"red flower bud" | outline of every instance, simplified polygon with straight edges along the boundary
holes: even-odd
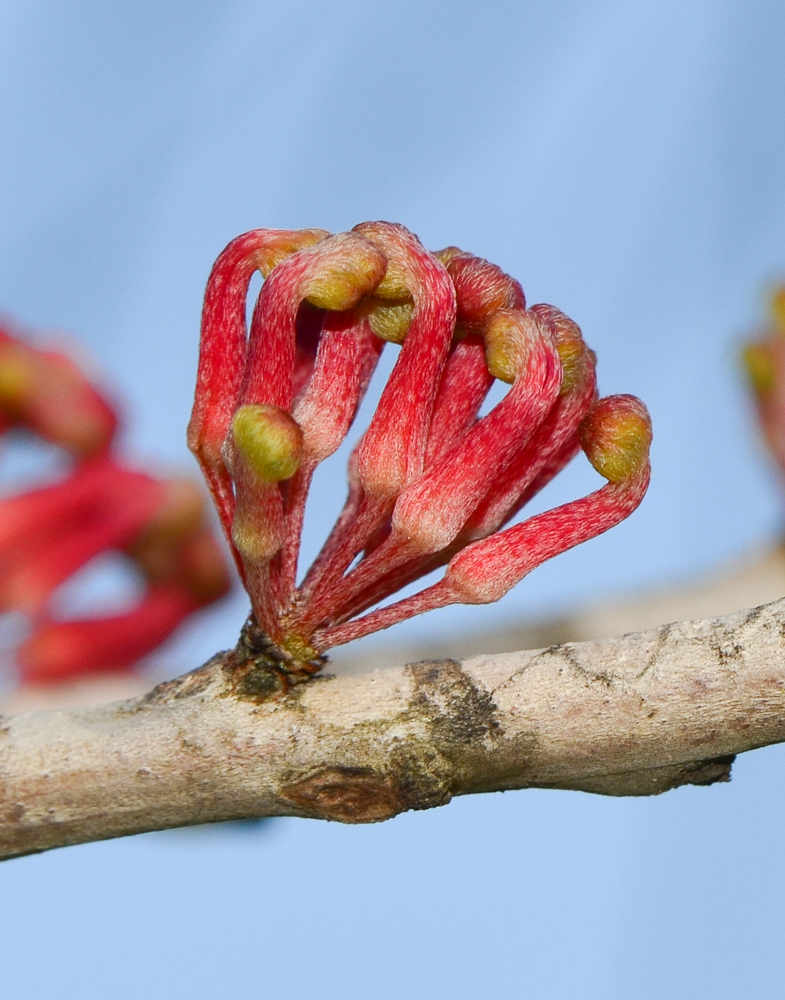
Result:
[[[109,404],[71,360],[60,353],[38,350],[0,328],[0,433],[22,427],[66,449],[76,459],[72,468],[56,483],[0,499],[0,610],[20,610],[31,618],[33,632],[17,653],[23,681],[45,682],[95,670],[126,669],[161,643],[186,616],[224,594],[230,585],[223,557],[207,525],[201,492],[187,480],[164,481],[118,463],[109,451],[117,420]],[[125,554],[145,579],[145,591],[138,605],[122,615],[79,622],[52,620],[51,602],[60,586],[93,559],[109,550]]]
[[[57,351],[35,349],[15,336],[9,327],[0,325],[0,433],[15,426],[22,427],[53,443],[61,446],[77,457],[86,457],[106,450],[116,430],[117,416],[108,401],[88,380],[84,374],[68,357]]]
[[[643,403],[627,395],[596,401],[594,358],[576,325],[552,306],[526,308],[522,287],[494,265],[451,247],[432,256],[403,226],[370,222],[297,250],[269,272],[256,304],[246,345],[244,300],[230,284],[223,292],[215,277],[234,257],[233,243],[219,259],[208,286],[197,391],[190,441],[205,469],[248,587],[256,624],[292,671],[313,672],[325,649],[434,607],[458,601],[473,603],[496,600],[537,564],[620,521],[638,505],[648,485],[650,425]],[[319,556],[298,587],[295,577],[306,495],[316,465],[335,451],[347,434],[384,343],[400,344],[400,353],[369,426],[351,457],[348,502]],[[582,448],[609,483],[595,493],[502,531],[497,531]],[[402,587],[446,564],[444,579],[409,599],[363,614]],[[482,417],[478,411],[495,377],[511,385],[504,398]],[[231,378],[211,369],[211,358],[222,355],[222,336],[232,359]],[[304,316],[308,321],[309,347],[298,352]],[[225,335],[213,315],[232,315]]]

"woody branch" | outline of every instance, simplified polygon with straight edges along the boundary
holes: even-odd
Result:
[[[573,789],[615,795],[655,794],[683,784],[705,784],[728,779],[733,754],[785,740],[785,601],[716,619],[681,623],[602,641],[566,644],[542,650],[414,664],[354,675],[317,677],[296,685],[244,644],[139,699],[70,712],[29,713],[0,721],[0,857],[7,858],[56,847],[176,826],[256,816],[292,815],[360,823],[385,820],[403,811],[444,805],[455,795],[530,787]]]

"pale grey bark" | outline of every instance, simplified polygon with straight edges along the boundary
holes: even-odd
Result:
[[[453,795],[527,787],[569,788],[615,795],[655,794],[684,783],[707,784],[728,778],[733,754],[785,739],[785,600],[717,619],[686,622],[605,640],[565,644],[541,650],[435,661],[340,676],[323,676],[291,685],[274,668],[242,651],[218,655],[205,666],[142,697],[110,705],[69,711],[39,712],[0,718],[0,858],[172,826],[254,816],[294,815],[354,822],[382,821],[402,811],[444,805]]]

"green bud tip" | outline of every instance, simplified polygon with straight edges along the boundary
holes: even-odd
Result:
[[[774,289],[771,295],[770,302],[770,312],[773,320],[779,332],[785,333],[785,285],[780,285]]]
[[[610,482],[620,482],[627,479],[641,469],[647,460],[652,437],[651,420],[645,405],[636,397],[629,395],[617,395],[603,398],[596,402],[580,426],[581,445],[593,467]]]
[[[777,381],[777,368],[775,360],[769,347],[763,343],[750,343],[742,349],[742,361],[753,389],[757,394],[767,394],[775,388]]]
[[[333,237],[314,251],[319,257],[319,262],[305,289],[305,296],[311,304],[319,308],[335,311],[343,311],[353,308],[365,296],[377,288],[384,275],[387,264],[384,254],[371,242],[353,233],[344,233]]]
[[[498,311],[491,317],[484,334],[485,344],[486,362],[491,375],[507,383],[513,383],[522,369],[528,353],[527,348],[532,333],[531,324],[536,322],[533,317],[518,309],[506,309]]]
[[[239,407],[233,418],[232,425],[233,440],[237,451],[251,471],[261,480],[269,483],[288,479],[295,474],[301,462],[303,446],[303,434],[300,427],[290,414],[275,406],[268,404],[250,404]]]
[[[395,300],[405,300],[411,296],[405,266],[405,259],[396,238],[396,226],[382,222],[366,222],[354,227],[353,231],[370,241],[384,253],[386,258],[386,270],[381,280],[374,290],[374,294],[379,298]]]
[[[374,295],[368,297],[363,304],[363,313],[366,317],[373,333],[382,340],[393,343],[403,344],[412,319],[413,311],[413,303],[412,299],[396,301],[380,299]]]
[[[258,267],[263,277],[267,278],[276,266],[296,252],[311,247],[325,239],[330,235],[329,231],[318,229],[304,229],[300,230],[282,230],[267,241],[263,249],[260,249],[258,256]]]

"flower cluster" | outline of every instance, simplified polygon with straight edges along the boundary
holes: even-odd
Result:
[[[45,683],[92,671],[125,669],[159,645],[186,616],[225,593],[230,582],[218,544],[207,526],[203,501],[197,485],[186,479],[163,480],[122,464],[112,452],[117,424],[115,411],[74,362],[62,353],[35,349],[8,326],[0,326],[0,434],[18,429],[33,433],[65,450],[71,457],[71,468],[64,478],[45,486],[0,499],[0,612],[22,611],[32,622],[31,634],[16,653],[22,682]],[[93,558],[109,550],[126,554],[146,580],[141,600],[129,611],[102,618],[61,621],[52,614],[52,599],[59,586]]]
[[[765,329],[743,347],[742,356],[755,401],[759,423],[764,439],[780,471],[785,474],[785,285],[773,289],[770,300],[770,319]]]
[[[258,645],[296,673],[318,670],[323,651],[430,609],[450,604],[495,602],[536,565],[618,523],[639,505],[649,482],[650,419],[643,403],[628,394],[597,399],[594,357],[576,324],[551,305],[526,306],[522,286],[495,265],[454,247],[430,254],[410,231],[395,223],[361,223],[350,232],[252,230],[232,241],[215,263],[206,290],[195,401],[188,443],[201,464],[250,598]],[[306,497],[316,466],[340,446],[352,422],[386,342],[401,348],[375,412],[349,461],[349,489],[345,507],[319,555],[298,586],[297,566]],[[499,531],[582,449],[608,483],[593,494]],[[444,565],[442,580],[409,597],[378,607],[390,595]],[[246,302],[250,279],[256,270],[265,278],[247,331]],[[501,401],[483,416],[479,412],[495,378],[511,385]]]

